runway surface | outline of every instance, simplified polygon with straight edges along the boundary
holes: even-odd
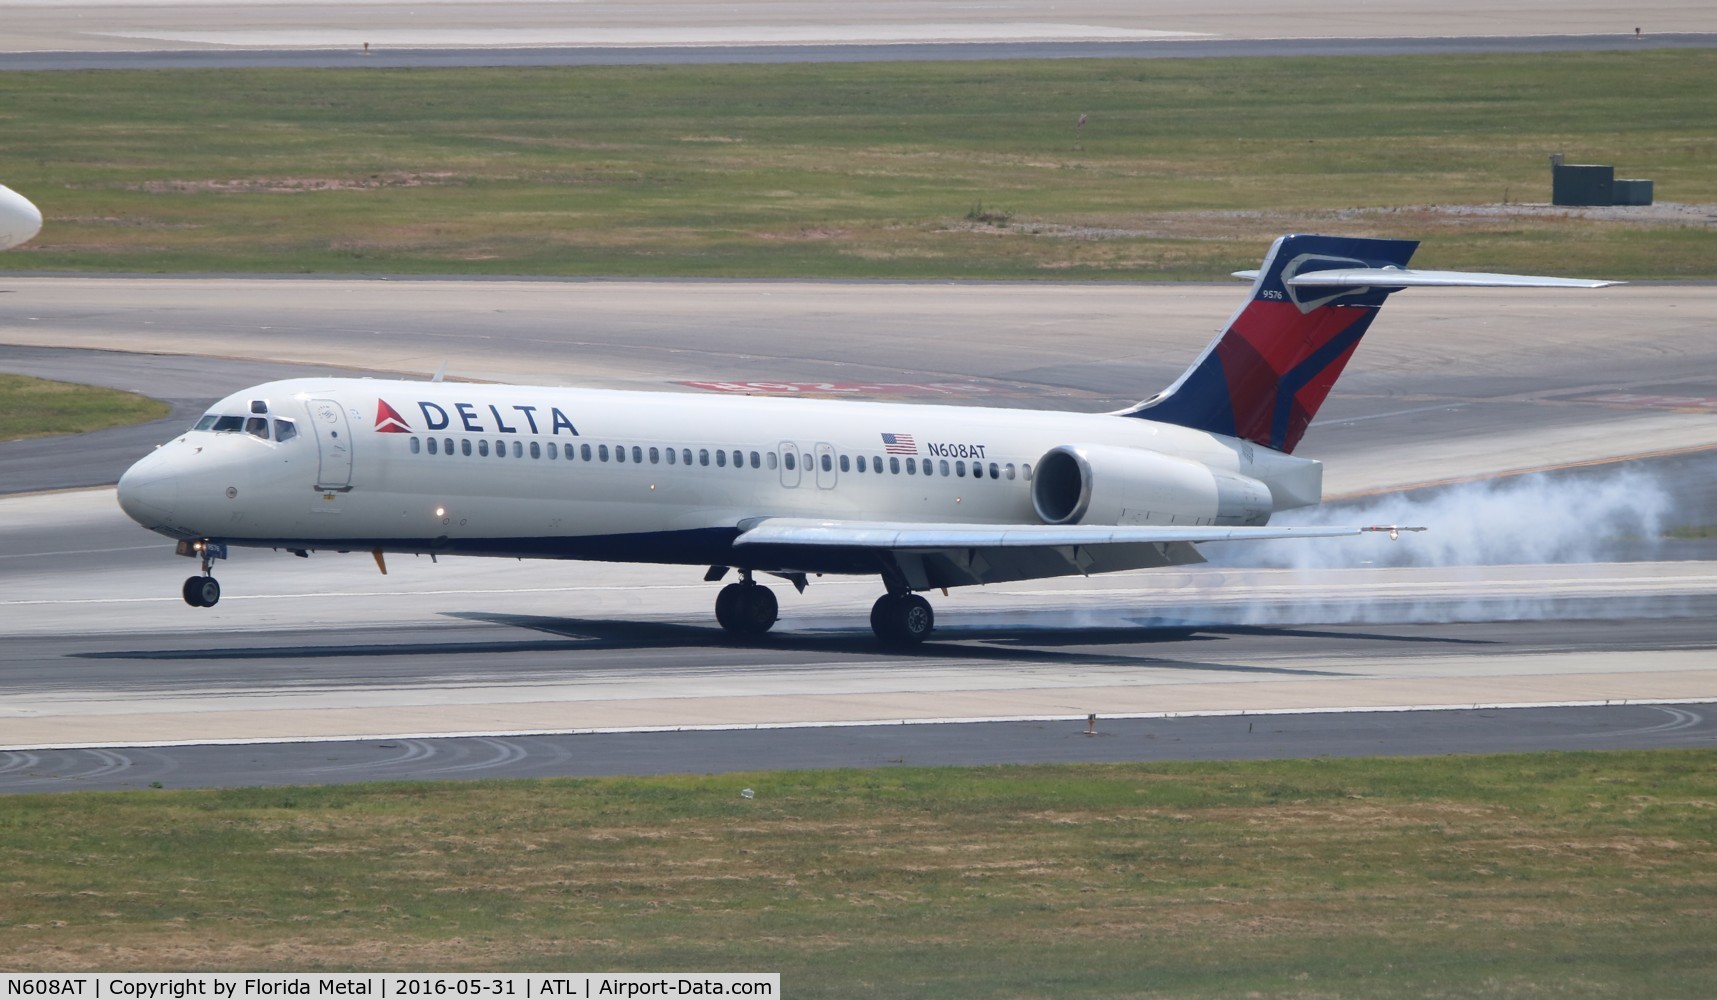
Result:
[[[206,379],[209,400],[281,373],[259,368],[254,378],[166,354],[426,375],[445,364],[450,376],[513,382],[690,391],[689,381],[770,392],[746,383],[806,382],[811,394],[1101,412],[1154,394],[1180,374],[1243,298],[1244,285],[1024,285],[924,283],[176,279],[19,277],[0,280],[0,339],[16,346],[128,352],[96,361],[40,353],[0,357],[26,373],[112,370],[73,379],[127,387],[182,399],[188,382]],[[1539,467],[1717,445],[1717,285],[1631,285],[1597,290],[1413,290],[1391,299],[1300,449],[1326,462],[1326,497]],[[91,472],[21,488],[92,482]]]
[[[1504,6],[1473,0],[1453,0],[1430,7],[1405,0],[1376,0],[1362,7],[1321,0],[1284,5],[1263,0],[1222,0],[1196,5],[1156,0],[1008,0],[980,5],[953,0],[886,0],[859,8],[806,0],[667,0],[657,3],[432,2],[428,3],[261,0],[220,3],[105,0],[27,0],[9,6],[5,48],[20,51],[123,51],[182,49],[344,48],[358,53],[367,42],[375,52],[398,48],[680,48],[940,44],[953,50],[980,44],[1270,39],[1441,38],[1452,36],[1626,36],[1633,45],[1661,35],[1717,31],[1717,14],[1698,0],[1645,0],[1622,11],[1600,0],[1538,0]]]
[[[1455,0],[1430,7],[1405,0],[1377,0],[1360,9],[1326,0],[1285,5],[1257,0],[1226,0],[1196,5],[1154,0],[1013,0],[978,5],[951,0],[893,0],[860,8],[803,0],[673,0],[651,4],[530,2],[336,3],[311,0],[221,3],[102,0],[30,0],[9,6],[0,69],[35,70],[210,68],[444,67],[826,62],[1082,58],[1158,58],[1635,50],[1717,45],[1717,11],[1696,0],[1647,0],[1620,11],[1598,0],[1531,2],[1503,7],[1475,0]]]
[[[1527,35],[1523,36],[1183,39],[1168,41],[1085,41],[792,44],[787,45],[653,46],[472,47],[428,48],[399,45],[362,50],[362,41],[315,48],[225,48],[134,51],[46,51],[0,52],[0,71],[52,71],[281,68],[298,69],[478,68],[519,67],[981,61],[1032,59],[1147,59],[1382,56],[1438,54],[1508,54],[1709,48],[1717,46],[1717,31],[1656,33],[1640,38],[1627,33]]]
[[[701,774],[790,769],[1417,755],[1572,750],[1700,748],[1717,744],[1717,710],[1705,704],[1333,714],[1258,715],[1132,720],[998,722],[955,726],[881,726],[559,736],[543,735],[145,748],[0,751],[0,793],[335,784],[371,781],[570,777],[683,773],[694,759]],[[770,793],[768,774],[759,774],[754,792],[766,799]]]

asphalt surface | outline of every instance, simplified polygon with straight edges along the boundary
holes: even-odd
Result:
[[[1709,48],[1717,45],[1717,33],[1654,33],[1637,37],[1621,34],[1370,38],[1190,39],[1164,41],[799,45],[494,48],[377,48],[368,54],[353,48],[42,52],[0,52],[0,71],[279,68],[429,68],[826,63],[1048,59],[1155,59],[1287,56],[1384,56],[1426,54],[1525,53]]]
[[[1235,716],[1134,720],[1097,720],[1089,736],[1086,723],[1073,720],[993,723],[590,735],[543,735],[137,748],[0,751],[0,793],[318,785],[373,781],[575,777],[921,766],[1351,757],[1713,747],[1717,742],[1717,713],[1710,704]],[[768,774],[758,774],[755,792],[768,797]]]
[[[806,382],[897,386],[887,395],[861,389],[859,397],[1101,412],[1147,397],[1177,377],[1245,293],[1243,286],[998,285],[794,282],[518,282],[14,277],[4,281],[0,322],[8,341],[45,349],[92,348],[122,352],[111,356],[17,355],[13,367],[31,373],[50,371],[175,399],[215,398],[283,371],[260,366],[252,378],[228,359],[418,373],[538,384],[691,391],[680,382]],[[1717,340],[1717,289],[1704,286],[1628,286],[1570,293],[1484,289],[1406,293],[1391,300],[1299,449],[1326,462],[1326,495],[1717,443]],[[45,473],[79,460],[53,445],[46,449]],[[140,455],[185,425],[179,423],[135,442]],[[207,364],[143,353],[220,356]],[[113,480],[83,473],[58,485]],[[149,389],[158,369],[171,385]]]

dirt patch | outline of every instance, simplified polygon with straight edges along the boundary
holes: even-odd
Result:
[[[254,178],[219,180],[173,180],[151,181],[121,186],[125,189],[151,193],[217,193],[221,194],[292,193],[410,187],[452,184],[456,175],[450,172],[413,173],[401,172],[387,172],[356,178]]]

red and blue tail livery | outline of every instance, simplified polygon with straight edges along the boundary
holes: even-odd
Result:
[[[1417,241],[1296,235],[1277,238],[1256,276],[1249,299],[1194,364],[1175,384],[1126,414],[1241,438],[1288,454],[1293,451],[1374,318],[1385,297],[1403,286],[1378,285],[1375,272],[1404,269],[1418,245]],[[1319,272],[1332,273],[1357,270],[1370,273],[1347,284],[1309,284],[1295,280]]]

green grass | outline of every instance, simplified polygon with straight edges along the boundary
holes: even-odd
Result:
[[[0,441],[63,434],[79,433],[144,422],[166,416],[170,408],[164,403],[131,393],[89,386],[51,381],[0,372]]]
[[[4,269],[1097,279],[1210,278],[1254,264],[1273,235],[1307,229],[1426,238],[1425,265],[1527,270],[1620,277],[1717,277],[1717,231],[1710,226],[1588,220],[1554,215],[1460,217],[1415,206],[1549,200],[1549,152],[1655,179],[1660,201],[1716,203],[1717,50],[1485,56],[528,69],[0,73],[5,180],[43,207],[48,225],[31,246],[0,257]]]
[[[779,970],[792,996],[1393,997],[1708,996],[1717,963],[1709,929],[1717,907],[1717,753],[1707,750],[1442,758],[770,773],[748,775],[0,797],[0,966],[15,970],[79,969]]]

